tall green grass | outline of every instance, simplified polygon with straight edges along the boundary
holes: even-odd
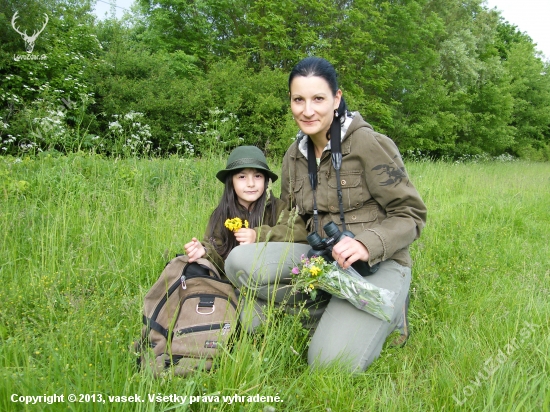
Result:
[[[410,163],[407,170],[429,208],[428,225],[412,249],[414,261],[410,314],[413,335],[403,349],[384,348],[380,358],[364,373],[351,376],[335,367],[311,371],[306,360],[308,334],[301,326],[302,318],[273,313],[272,320],[259,334],[239,336],[232,350],[221,357],[215,370],[184,378],[166,376],[158,379],[137,371],[128,346],[140,335],[142,299],[167,262],[193,236],[201,237],[209,215],[223,189],[213,175],[225,164],[223,159],[110,160],[79,154],[60,158],[0,159],[0,411],[114,410],[121,411],[441,411],[550,411],[549,312],[550,258],[550,165],[546,163]],[[150,403],[146,395],[219,396],[220,401],[179,404],[168,399]],[[65,395],[64,403],[26,405],[10,401],[12,396]],[[106,403],[68,403],[68,394],[101,394]],[[139,394],[145,403],[110,403],[108,396],[127,396]],[[253,395],[278,396],[283,402],[253,402]],[[223,396],[242,396],[231,404],[221,401]]]

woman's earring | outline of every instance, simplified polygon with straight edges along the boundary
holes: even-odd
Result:
[[[335,118],[336,117],[340,116],[338,115],[338,111],[336,108],[334,111]]]

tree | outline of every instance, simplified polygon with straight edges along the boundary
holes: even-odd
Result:
[[[46,1],[30,1],[16,4],[10,0],[2,0],[4,13],[0,17],[0,21],[4,21],[18,11],[22,17],[16,21],[21,27],[36,28],[36,22],[42,23],[47,15],[48,21],[36,44],[32,53],[22,53],[22,42],[15,31],[5,33],[7,41],[2,43],[0,51],[0,83],[2,90],[0,97],[0,115],[10,125],[6,132],[13,144],[4,151],[14,151],[21,142],[40,148],[67,148],[80,147],[84,140],[89,138],[87,131],[93,119],[88,116],[87,109],[93,102],[92,86],[87,79],[99,56],[101,46],[93,32],[93,19],[89,0],[73,1],[52,0]],[[21,54],[25,57],[33,57],[36,59],[18,59]]]
[[[510,77],[510,91],[513,98],[513,108],[511,125],[516,129],[516,143],[513,147],[515,153],[521,156],[548,159],[550,144],[550,77],[548,63],[544,64],[536,54],[533,43],[526,41],[520,41],[513,44],[506,52],[507,58],[504,64]]]

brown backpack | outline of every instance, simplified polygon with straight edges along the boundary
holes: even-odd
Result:
[[[140,355],[138,362],[141,367],[150,369],[156,377],[166,370],[172,370],[175,375],[186,375],[198,369],[211,370],[213,360],[227,343],[236,326],[237,321],[236,308],[237,300],[233,286],[227,281],[222,280],[214,266],[207,259],[200,259],[196,262],[188,263],[188,256],[180,255],[171,260],[165,267],[160,277],[146,295],[144,300],[143,327],[141,340],[135,347]]]

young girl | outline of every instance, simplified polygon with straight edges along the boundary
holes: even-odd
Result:
[[[269,241],[291,242],[305,242],[307,234],[303,220],[299,218],[290,219],[290,214],[285,202],[272,196],[271,192],[267,191],[269,180],[275,182],[279,177],[271,171],[261,150],[253,146],[241,146],[233,150],[227,161],[226,168],[218,172],[215,177],[226,185],[220,202],[211,215],[204,239],[201,243],[195,237],[184,246],[191,263],[204,256],[219,269],[220,273],[224,273],[224,262],[230,252],[238,245]],[[240,218],[243,226],[234,232],[225,226],[226,219]]]

